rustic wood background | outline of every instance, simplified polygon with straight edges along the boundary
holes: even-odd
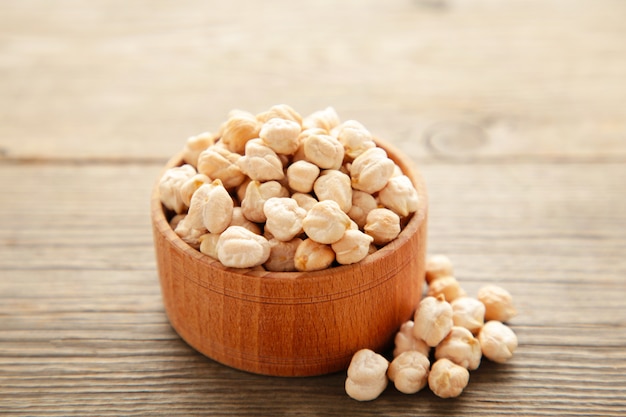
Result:
[[[239,1],[3,0],[0,5],[0,413],[11,415],[337,415],[626,415],[626,2],[618,0],[578,1],[467,0]],[[164,162],[194,133],[215,129],[233,107],[258,112],[278,103],[287,103],[305,114],[332,104],[344,119],[355,118],[411,156],[425,177],[430,191],[429,253],[447,253],[456,264],[457,276],[471,295],[485,283],[499,283],[514,294],[520,313],[511,323],[521,342],[515,358],[505,366],[486,362],[472,374],[469,387],[459,399],[440,400],[427,390],[408,397],[391,387],[373,403],[358,403],[344,395],[344,374],[292,379],[258,376],[223,367],[190,349],[171,329],[164,314],[156,272],[149,216],[149,192]]]

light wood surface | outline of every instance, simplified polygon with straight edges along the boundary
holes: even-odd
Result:
[[[619,1],[450,0],[267,2],[134,1],[7,0],[0,2],[0,366],[0,413],[11,415],[477,415],[588,415],[623,416],[626,412],[626,197],[626,3]],[[471,295],[486,283],[499,283],[513,293],[520,314],[510,322],[521,343],[512,361],[504,366],[486,362],[471,374],[469,388],[456,400],[441,400],[427,390],[409,397],[390,387],[373,403],[358,403],[345,396],[343,373],[304,378],[265,377],[234,370],[198,354],[178,337],[167,321],[160,292],[151,233],[149,199],[155,176],[188,136],[217,126],[232,107],[258,112],[282,101],[305,113],[333,105],[344,119],[356,118],[415,161],[429,188],[429,253],[447,253],[456,265],[457,277]]]

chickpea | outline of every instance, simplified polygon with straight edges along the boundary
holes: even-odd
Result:
[[[307,238],[300,243],[296,249],[294,262],[296,270],[305,272],[319,270],[327,268],[332,264],[335,258],[335,254],[331,247],[325,244],[319,243],[309,238]]]
[[[474,370],[479,367],[482,355],[479,341],[473,336],[471,332],[463,327],[453,326],[449,334],[439,343],[435,349],[435,359],[446,358],[459,365],[469,370]]]
[[[366,223],[364,226],[365,233],[373,237],[373,243],[377,245],[384,245],[397,237],[401,230],[399,215],[388,209],[382,208],[378,208],[370,211],[366,218]]]
[[[453,300],[451,304],[453,311],[453,319],[454,325],[464,327],[474,334],[477,334],[482,327],[484,323],[485,308],[484,304],[475,298],[467,297],[460,297]]]
[[[429,346],[434,347],[438,345],[448,334],[453,327],[452,308],[448,302],[441,296],[437,297],[427,296],[421,300],[414,316],[414,325],[413,332],[416,337],[425,341]]]
[[[368,349],[361,349],[354,354],[347,371],[347,378],[345,384],[345,388],[346,392],[350,397],[359,401],[369,401],[378,397],[385,389],[388,383],[387,372],[389,363],[383,356]]]
[[[370,244],[373,240],[373,238],[357,229],[346,230],[344,234],[338,241],[334,242],[331,246],[336,255],[336,259],[339,264],[350,264],[358,262],[365,258],[368,254]]]
[[[269,271],[277,271],[281,272],[296,271],[295,262],[297,248],[303,240],[299,238],[295,238],[289,241],[282,241],[275,239],[269,240],[270,246],[270,255],[268,259],[264,264],[264,267]]]
[[[212,179],[220,179],[226,188],[230,189],[238,186],[243,182],[246,177],[237,164],[237,161],[240,159],[241,155],[232,152],[222,146],[215,145],[201,152],[198,157],[198,171],[203,174]]]
[[[495,285],[487,285],[479,289],[477,297],[485,306],[485,320],[495,320],[503,322],[507,322],[517,314],[516,309],[514,308],[511,294],[503,288]]]
[[[417,392],[424,388],[427,384],[430,365],[429,359],[424,355],[416,351],[406,351],[396,357],[389,365],[387,373],[389,380],[393,381],[396,388],[401,392],[407,394],[412,394]]]
[[[517,337],[511,328],[500,322],[495,320],[491,320],[484,325],[478,334],[478,340],[480,344],[483,355],[490,360],[499,363],[503,363],[511,358],[518,345]]]
[[[396,357],[400,354],[407,351],[416,351],[428,357],[431,348],[420,338],[416,337],[413,330],[414,326],[414,322],[411,320],[404,322],[401,326],[395,337],[394,342],[395,346],[393,352],[393,356]]]
[[[440,277],[453,275],[453,266],[451,261],[446,255],[439,254],[435,255],[428,256],[426,263],[426,280],[428,284]]]
[[[270,254],[270,244],[263,236],[257,235],[245,228],[240,226],[230,226],[220,235],[217,245],[217,253],[219,261],[226,267],[243,268],[250,268],[259,266],[266,262]]]
[[[392,176],[395,168],[395,163],[387,157],[387,154],[384,149],[376,147],[368,149],[358,156],[353,162],[350,167],[350,173],[352,180],[352,187],[358,190],[364,191],[372,194],[379,191],[385,187]]]
[[[451,276],[442,277],[435,280],[430,283],[429,288],[427,294],[435,297],[439,295],[443,295],[447,302],[451,302],[457,298],[466,296],[466,292],[462,289],[459,283],[455,277]]]
[[[278,118],[273,118],[264,123],[264,124],[260,131],[259,135],[265,144],[278,154],[289,155],[293,154],[299,147],[298,137],[301,131],[301,125],[295,121]]]
[[[244,216],[252,222],[261,223],[266,221],[266,217],[263,208],[267,199],[274,197],[288,197],[289,195],[288,191],[279,183],[275,181],[270,181],[262,183],[258,181],[253,181],[247,186],[244,199],[241,202],[241,206]]]
[[[434,394],[442,398],[450,398],[459,396],[468,384],[469,380],[469,371],[465,368],[454,363],[448,359],[444,358],[437,360],[432,366],[428,378],[429,387]]]
[[[239,154],[243,154],[248,140],[258,138],[261,127],[261,123],[257,120],[255,116],[245,111],[236,110],[231,112],[228,119],[222,127],[221,131],[221,142],[225,145],[228,150]]]
[[[283,165],[281,160],[275,152],[260,139],[252,139],[247,142],[245,146],[245,154],[237,161],[237,165],[243,173],[253,180],[260,181],[280,180],[284,178]]]
[[[313,134],[303,139],[302,145],[305,159],[323,169],[339,169],[343,163],[344,153],[344,149],[337,139],[331,136],[322,134]]]
[[[376,200],[371,194],[357,190],[352,190],[352,204],[348,214],[351,219],[356,222],[361,229],[365,226],[368,213],[372,210],[378,208]]]
[[[417,211],[419,203],[419,196],[410,179],[405,175],[401,175],[390,178],[384,188],[379,191],[379,201],[386,207],[390,209],[402,217],[405,217],[412,213]]]
[[[346,213],[342,211],[338,204],[332,200],[325,200],[317,203],[308,211],[303,221],[303,228],[308,237],[319,243],[326,244],[331,244],[339,240],[350,226],[350,219]]]
[[[291,189],[297,192],[304,193],[310,193],[313,189],[313,185],[320,173],[320,168],[314,164],[304,160],[300,160],[291,164],[287,169],[288,184]]]
[[[263,211],[266,217],[266,223],[265,228],[273,235],[275,239],[283,241],[290,241],[297,235],[301,233],[303,220],[307,213],[305,209],[299,207],[296,201],[290,198],[286,198],[272,197],[265,201],[263,207]]]
[[[352,194],[351,181],[349,176],[337,170],[324,170],[321,174],[315,181],[313,189],[319,201],[330,200],[336,201],[342,211],[348,213],[352,205]]]

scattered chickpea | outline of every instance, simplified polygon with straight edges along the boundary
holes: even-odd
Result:
[[[447,398],[458,397],[469,383],[469,371],[465,368],[452,362],[449,359],[443,358],[437,360],[432,366],[428,378],[429,387],[434,394],[442,398]]]
[[[475,298],[469,297],[459,297],[452,301],[451,304],[453,311],[453,321],[455,326],[460,326],[466,328],[474,334],[477,334],[484,324],[485,308],[484,304]]]
[[[387,373],[388,377],[399,391],[406,394],[412,394],[418,392],[427,385],[430,366],[430,362],[428,358],[420,352],[414,351],[406,351],[394,358],[390,364]]]
[[[428,357],[430,350],[430,346],[420,338],[415,336],[413,328],[414,328],[414,323],[411,319],[401,325],[400,329],[396,334],[394,341],[394,345],[393,356],[396,357],[402,353],[408,351],[416,351]]]
[[[449,334],[439,343],[435,349],[435,359],[447,358],[458,365],[473,371],[479,367],[482,355],[480,343],[473,335],[470,331],[463,327],[453,326]]]
[[[388,384],[387,371],[390,363],[381,355],[376,353],[369,349],[361,349],[354,354],[347,371],[347,376],[345,384],[346,393],[352,398],[359,401],[370,401],[375,399],[384,391]]]
[[[517,314],[517,313],[513,305],[511,294],[503,288],[496,285],[487,285],[479,289],[477,298],[485,305],[485,320],[495,320],[503,322],[507,322]]]
[[[429,288],[427,294],[435,297],[441,295],[443,295],[447,302],[451,302],[460,297],[466,296],[466,292],[461,287],[458,281],[455,277],[451,276],[447,276],[445,277],[441,277],[430,283]]]
[[[517,335],[506,325],[496,320],[491,320],[484,325],[478,334],[478,339],[484,356],[493,362],[503,363],[511,358],[518,345]]]
[[[448,334],[453,326],[452,314],[453,314],[451,305],[441,296],[436,297],[428,296],[421,300],[414,316],[414,326],[413,331],[415,336],[425,341],[429,346],[434,347],[438,345]]]
[[[446,255],[438,254],[428,256],[426,262],[426,282],[429,284],[436,279],[445,276],[453,276],[453,267],[452,263]]]

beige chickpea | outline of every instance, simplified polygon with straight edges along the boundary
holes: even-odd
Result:
[[[263,207],[263,211],[266,217],[265,229],[273,235],[275,239],[283,241],[289,241],[302,232],[302,226],[303,220],[307,213],[307,211],[299,206],[295,200],[288,198],[273,197],[266,200]]]
[[[372,210],[378,208],[377,201],[371,194],[357,190],[352,190],[352,204],[348,214],[351,219],[356,222],[359,228],[363,229],[366,223],[368,213]]]
[[[335,253],[336,259],[339,264],[352,264],[360,261],[365,258],[368,254],[370,244],[373,240],[373,238],[357,229],[351,229],[346,231],[342,237],[331,245],[332,249]]]
[[[215,136],[209,132],[205,132],[198,135],[194,136],[188,138],[182,152],[182,157],[184,162],[193,166],[197,167],[198,158],[201,152],[205,150],[211,146],[215,143]]]
[[[284,176],[283,165],[281,160],[275,152],[260,139],[252,139],[247,142],[245,146],[245,154],[237,161],[237,165],[243,173],[253,180],[262,181],[281,180]]]
[[[372,194],[381,190],[386,186],[394,171],[395,163],[387,157],[387,154],[383,148],[376,147],[368,149],[358,156],[353,162],[350,167],[350,174],[352,181],[352,187],[358,190],[364,191]]]
[[[295,263],[296,251],[303,239],[295,238],[289,241],[282,241],[275,239],[269,239],[270,249],[270,255],[268,259],[264,264],[265,269],[269,271],[285,272],[296,271]]]
[[[347,371],[347,376],[345,384],[345,388],[346,392],[350,397],[359,401],[367,401],[374,400],[384,391],[388,384],[387,371],[390,363],[381,355],[369,349],[361,349],[354,354]]]
[[[335,109],[330,106],[322,110],[317,111],[303,118],[302,125],[303,129],[321,128],[329,132],[329,131],[335,127],[340,124],[340,119]]]
[[[288,197],[289,193],[287,189],[282,186],[279,182],[275,181],[261,182],[257,181],[253,181],[247,186],[244,198],[241,202],[242,211],[245,217],[252,222],[261,223],[266,222],[266,217],[264,213],[263,208],[266,200],[273,197]]]
[[[187,206],[189,206],[193,195],[198,188],[204,184],[212,182],[210,178],[203,174],[196,174],[183,183],[179,190],[180,196],[183,202]]]
[[[469,371],[465,368],[454,363],[448,359],[444,358],[437,360],[432,366],[428,378],[428,383],[429,387],[434,394],[442,398],[448,398],[459,397],[469,382]]]
[[[231,221],[234,207],[234,203],[229,193],[222,185],[220,180],[216,180],[211,184],[205,184],[201,187],[213,186],[211,190],[206,194],[205,203],[202,208],[203,223],[206,229],[211,233],[221,233],[227,228]]]
[[[482,354],[480,344],[470,331],[463,327],[453,326],[450,332],[435,348],[435,359],[446,358],[457,364],[469,370],[474,370],[478,368],[480,364]]]
[[[214,259],[218,260],[217,249],[217,245],[220,235],[219,233],[208,233],[203,235],[199,237],[200,244],[199,248],[200,252],[209,256]]]
[[[343,163],[344,153],[344,149],[337,139],[331,136],[322,134],[313,134],[305,138],[302,143],[303,150],[305,159],[323,169],[339,169]]]
[[[420,338],[416,337],[414,333],[414,320],[408,320],[402,324],[394,339],[394,345],[393,356],[396,357],[402,353],[408,351],[416,351],[428,357],[431,348]]]
[[[413,394],[421,390],[427,385],[430,366],[430,362],[428,358],[420,352],[414,351],[405,351],[393,359],[389,365],[387,373],[388,377],[399,391],[406,394]]]
[[[231,112],[229,117],[222,127],[221,130],[221,142],[232,152],[240,154],[244,153],[246,143],[250,140],[259,137],[259,133],[262,125],[256,118],[255,116],[245,111],[236,110]]]
[[[348,120],[335,128],[336,136],[339,141],[344,147],[346,156],[352,160],[357,157],[365,151],[376,146],[371,134],[360,122],[353,120]]]
[[[318,202],[314,197],[309,194],[301,193],[293,193],[291,197],[293,199],[297,202],[299,206],[306,210],[307,212]]]
[[[302,193],[310,193],[313,189],[313,185],[320,173],[320,168],[316,165],[310,162],[303,160],[299,160],[288,166],[287,171],[288,186],[294,191]]]
[[[435,254],[427,257],[426,264],[426,280],[429,284],[436,279],[440,277],[446,276],[450,276],[454,275],[453,266],[452,262],[446,255],[440,254]]]
[[[495,285],[487,285],[479,289],[477,296],[478,300],[482,302],[485,306],[485,320],[495,320],[503,322],[507,322],[517,314],[516,310],[513,305],[512,297],[510,293],[502,287]]]
[[[280,104],[272,106],[269,110],[263,112],[256,115],[257,120],[264,123],[274,118],[278,118],[287,120],[291,120],[297,123],[301,126],[302,124],[302,116],[297,112],[290,106],[286,104]]]
[[[451,303],[453,310],[453,319],[454,325],[464,327],[474,334],[478,333],[484,323],[485,307],[479,300],[471,297],[460,297],[453,300]]]
[[[419,203],[419,197],[417,191],[409,178],[405,175],[400,175],[390,178],[385,187],[379,191],[379,200],[381,204],[390,209],[402,217],[405,217],[412,213],[417,211]]]
[[[238,153],[234,153],[222,146],[214,145],[201,152],[198,158],[198,171],[203,174],[212,179],[220,179],[227,189],[239,186],[245,180],[245,175],[238,166],[237,162],[241,157]]]
[[[269,242],[262,236],[256,234],[241,226],[230,226],[220,235],[217,245],[217,253],[219,261],[226,267],[243,268],[250,268],[262,265],[269,258],[270,250]]]
[[[427,296],[421,300],[415,313],[413,332],[416,337],[425,341],[429,346],[434,347],[438,345],[448,334],[453,326],[453,313],[451,305],[441,296],[436,297]]]
[[[384,208],[378,208],[370,211],[366,218],[366,223],[364,226],[365,233],[373,237],[374,244],[379,245],[383,245],[395,239],[401,231],[400,220],[399,216],[391,210]]]
[[[189,164],[181,165],[183,166],[170,168],[165,172],[159,181],[159,185],[158,186],[161,203],[167,208],[179,214],[185,211],[188,207],[181,195],[180,189],[184,183],[196,174],[195,168]]]
[[[172,217],[169,222],[170,227],[174,230],[175,230],[180,222],[186,217],[186,213],[182,213],[184,214],[177,214]]]
[[[204,184],[195,191],[192,197],[187,215],[176,227],[175,232],[187,243],[195,248],[199,248],[200,243],[199,239],[201,235],[205,234],[208,230],[204,222],[205,212],[205,207],[209,207],[213,206],[220,207],[224,207],[224,212],[220,213],[218,219],[213,219],[210,225],[213,230],[209,231],[218,233],[224,222],[229,221],[229,216],[232,216],[232,207],[229,211],[229,206],[228,202],[224,200],[224,196],[219,189],[225,190],[220,180],[216,180],[209,184]],[[232,200],[226,191],[229,199],[232,205]]]
[[[324,170],[321,174],[315,181],[313,189],[319,201],[332,200],[336,202],[340,206],[341,210],[348,213],[352,205],[352,194],[351,181],[349,176],[337,170]]]
[[[278,154],[287,155],[292,155],[299,147],[298,137],[301,131],[301,127],[300,124],[294,121],[280,118],[273,118],[264,123],[260,131],[259,135],[263,142],[275,152]]]
[[[466,292],[460,285],[458,281],[455,277],[451,276],[447,276],[445,277],[441,277],[430,283],[428,290],[427,295],[436,297],[442,294],[446,300],[446,301],[451,302],[456,299],[462,297],[466,297]]]
[[[478,334],[478,340],[480,344],[483,355],[490,360],[499,363],[503,363],[511,358],[518,345],[517,337],[511,328],[501,322],[495,320],[487,321]]]
[[[296,269],[303,272],[320,270],[328,268],[333,262],[335,258],[335,253],[329,245],[319,243],[309,238],[302,241],[298,246],[295,253],[294,264]]]
[[[229,226],[240,226],[245,228],[256,234],[261,234],[261,229],[257,223],[252,222],[245,217],[243,213],[243,209],[239,206],[234,206],[233,211],[232,218]]]
[[[337,203],[332,200],[325,200],[317,203],[308,211],[303,221],[303,228],[308,237],[319,243],[326,244],[331,244],[339,240],[344,234],[346,230],[350,227],[351,221],[347,214],[343,212]]]

